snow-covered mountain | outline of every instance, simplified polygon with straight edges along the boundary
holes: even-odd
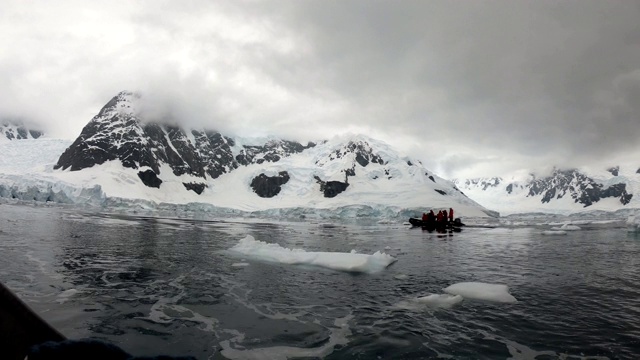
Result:
[[[188,182],[184,186],[197,192],[202,192],[205,180],[214,179],[240,166],[267,161],[277,161],[283,156],[302,151],[313,143],[306,146],[290,141],[274,140],[260,146],[238,146],[238,153],[234,155],[235,141],[215,131],[200,129],[185,129],[175,124],[144,122],[137,113],[137,107],[140,95],[128,92],[121,92],[105,105],[99,113],[83,129],[80,135],[68,149],[62,154],[54,168],[73,171],[85,169],[110,161],[119,160],[125,168],[140,169],[139,177],[147,186],[159,187],[162,181],[159,177],[163,165],[168,167],[175,176],[187,175],[197,179],[198,183]]]
[[[20,140],[27,139],[36,139],[42,136],[43,132],[35,129],[31,129],[27,126],[21,121],[17,120],[8,120],[0,120],[0,141]]]
[[[388,216],[414,214],[430,208],[454,208],[460,216],[494,216],[498,214],[481,206],[461,193],[452,183],[439,177],[423,167],[418,160],[402,155],[385,143],[360,135],[350,135],[307,144],[278,139],[256,140],[229,137],[210,129],[187,129],[175,124],[152,122],[142,118],[138,111],[139,95],[123,91],[112,99],[84,128],[78,138],[64,150],[64,142],[51,139],[33,140],[17,151],[9,143],[4,150],[19,153],[20,163],[0,164],[0,196],[32,200],[89,203],[104,206],[125,203],[145,207],[171,207],[176,205],[231,211],[294,214],[306,209],[350,216]],[[60,149],[55,159],[52,154],[55,147]]]
[[[595,170],[590,168],[570,169],[554,169],[550,175],[538,176],[531,174],[523,179],[507,179],[499,177],[469,179],[461,180],[457,179],[453,181],[463,192],[483,205],[496,210],[503,214],[529,212],[562,213],[572,213],[596,210],[612,211],[624,208],[640,208],[640,170],[638,166],[628,165],[618,165],[603,169]]]

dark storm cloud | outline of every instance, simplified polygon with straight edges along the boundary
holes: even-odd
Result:
[[[447,176],[491,175],[500,172],[550,166],[575,166],[601,161],[612,161],[640,149],[640,3],[636,1],[199,1],[82,2],[69,0],[55,3],[37,1],[27,7],[22,1],[5,1],[0,12],[0,30],[5,36],[0,39],[0,116],[19,115],[46,120],[56,131],[74,136],[105,102],[121,90],[142,91],[154,117],[171,116],[189,123],[246,135],[272,134],[306,140],[349,131],[366,133],[421,155],[425,163]]]
[[[468,147],[492,155],[508,154],[541,158],[539,163],[556,162],[559,166],[608,156],[613,152],[638,147],[640,134],[640,113],[632,98],[637,95],[637,72],[640,67],[640,10],[638,2],[592,1],[544,1],[392,2],[350,1],[346,2],[305,2],[290,9],[290,25],[306,35],[313,46],[316,83],[334,90],[358,107],[369,111],[365,121],[393,132],[420,132],[431,135],[439,149],[448,142],[447,151]]]

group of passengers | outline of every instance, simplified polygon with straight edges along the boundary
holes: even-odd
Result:
[[[422,221],[429,222],[433,222],[446,224],[454,221],[454,211],[451,207],[447,213],[446,209],[444,210],[440,210],[436,215],[433,210],[430,210],[429,213],[423,213],[422,217]]]

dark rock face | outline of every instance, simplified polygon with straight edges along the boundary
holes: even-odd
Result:
[[[327,162],[342,158],[350,154],[354,154],[354,165],[356,163],[365,168],[370,163],[374,163],[382,165],[386,164],[380,155],[376,154],[370,144],[365,141],[349,141],[348,143],[339,149],[337,149],[325,159],[317,160],[316,165],[322,166]]]
[[[437,189],[434,189],[435,191],[442,195],[446,195],[447,193],[445,191]]]
[[[162,181],[161,179],[157,177],[156,173],[152,170],[144,170],[146,171],[142,171],[138,172],[138,176],[146,186],[151,187],[160,188]]]
[[[553,199],[559,199],[565,196],[570,196],[574,201],[587,207],[603,198],[612,197],[619,198],[620,202],[624,205],[628,204],[633,195],[626,192],[626,185],[621,183],[613,185],[605,189],[602,184],[599,183],[576,170],[555,170],[551,176],[533,180],[528,184],[529,190],[528,196],[541,196],[542,203],[548,203]]]
[[[76,171],[109,161],[119,159],[124,167],[135,169],[146,166],[150,167],[156,174],[160,174],[161,163],[168,164],[176,176],[187,174],[203,178],[209,177],[214,178],[237,167],[231,152],[229,139],[217,133],[193,131],[188,135],[185,130],[174,125],[153,123],[143,123],[130,108],[139,97],[133,93],[122,92],[111,100],[84,128],[80,135],[68,149],[62,154],[54,168],[70,169]]]
[[[332,198],[336,196],[346,190],[349,185],[350,184],[338,181],[329,181],[324,184],[324,189],[321,185],[321,191],[323,191],[326,198]]]
[[[606,170],[608,171],[614,176],[618,176],[619,174],[619,166],[614,166],[616,167],[612,167]]]
[[[489,178],[467,179],[464,184],[468,187],[470,186],[481,187],[483,191],[490,187],[496,187],[502,182],[502,178],[498,177],[493,177],[495,178]]]
[[[320,191],[324,193],[324,197],[328,198],[332,198],[345,191],[349,185],[348,182],[332,181],[325,181],[321,180],[318,176],[314,176],[316,182],[320,184]]]
[[[301,152],[316,145],[315,143],[310,142],[305,146],[296,142],[284,140],[273,140],[268,142],[263,146],[257,146],[253,145],[244,147],[236,157],[235,160],[241,165],[247,165],[255,163],[260,164],[266,161],[269,162],[277,162],[283,157],[289,156],[293,154]]]
[[[43,132],[34,129],[30,129],[19,120],[2,120],[0,123],[0,137],[4,137],[10,140],[37,139],[42,136]]]
[[[511,194],[513,190],[513,184],[509,184],[508,186],[507,184],[506,190],[508,194]]]
[[[281,171],[277,176],[270,177],[265,175],[266,174],[261,174],[255,177],[250,184],[255,193],[259,196],[265,198],[271,198],[275,196],[280,193],[282,185],[286,184],[290,178],[289,174],[285,171]]]
[[[206,184],[202,183],[188,182],[190,183],[183,183],[183,186],[188,190],[189,190],[193,191],[199,195],[203,192],[206,187],[207,187]]]
[[[631,200],[634,194],[628,194],[626,190],[626,184],[622,183],[618,183],[610,186],[606,189],[601,191],[600,196],[602,198],[609,198],[607,197],[619,198],[621,203],[626,206]]]
[[[162,164],[167,164],[176,176],[187,174],[204,180],[217,178],[236,169],[240,166],[267,161],[275,162],[282,158],[316,145],[312,142],[305,146],[295,142],[283,140],[274,140],[262,146],[245,146],[235,158],[233,152],[234,140],[215,131],[205,130],[187,130],[172,124],[145,122],[138,117],[135,107],[141,96],[128,92],[121,92],[107,103],[100,111],[83,129],[80,135],[74,142],[60,157],[54,169],[68,169],[76,171],[114,160],[120,160],[124,167],[135,169],[148,166],[156,176],[160,175]],[[205,189],[198,184],[184,187],[200,194]]]

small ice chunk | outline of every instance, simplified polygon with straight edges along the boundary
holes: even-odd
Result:
[[[465,298],[475,299],[507,303],[514,303],[518,300],[510,294],[508,286],[503,284],[494,284],[478,282],[460,282],[452,285],[444,289],[445,292],[454,295],[460,295]]]
[[[78,293],[80,291],[76,289],[69,289],[62,292],[62,293],[58,295],[58,297],[65,298],[70,297]]]
[[[580,230],[582,229],[578,226],[569,224],[564,224],[566,225],[561,226],[561,230],[569,231],[573,231]]]
[[[79,290],[75,289],[69,289],[64,291],[57,296],[58,299],[57,300],[58,303],[63,303],[67,301],[71,297],[80,292]]]
[[[235,267],[246,267],[250,265],[249,263],[243,262],[237,262],[239,263],[234,263],[230,266]]]
[[[394,278],[400,280],[404,280],[409,278],[409,276],[405,274],[401,274],[394,276]]]
[[[551,230],[558,231],[575,231],[580,230],[582,229],[578,226],[569,224],[565,224],[559,227],[552,227]]]
[[[431,307],[445,308],[449,308],[463,301],[463,297],[461,295],[441,294],[433,294],[426,296],[417,298],[416,301]]]

